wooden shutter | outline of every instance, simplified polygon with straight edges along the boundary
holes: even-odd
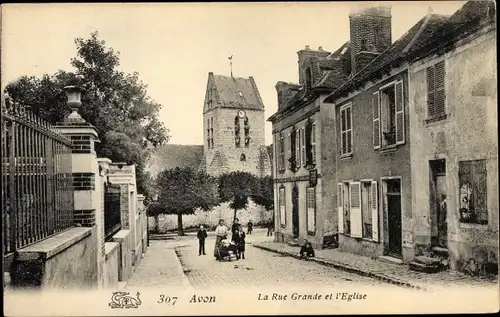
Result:
[[[395,134],[396,140],[396,144],[405,144],[405,129],[404,106],[404,99],[403,82],[398,80],[395,84],[395,108],[396,112],[395,113],[396,129]]]
[[[303,166],[306,166],[306,149],[305,151],[306,145],[305,146],[306,142],[305,130],[304,126],[301,130],[302,137],[301,144],[301,150],[302,162]]]
[[[309,119],[306,125],[306,131],[305,129],[306,134],[305,138],[306,144],[306,165],[310,165],[311,163],[312,158],[311,155],[311,136],[312,124],[310,120]]]
[[[380,128],[381,130],[380,114],[379,93],[377,90],[372,96],[372,102],[373,124],[373,145],[374,149],[379,149],[381,146],[381,133]]]
[[[372,239],[375,241],[379,241],[379,233],[378,226],[379,222],[378,217],[378,188],[377,183],[376,181],[372,181],[371,186],[371,200],[372,224]]]
[[[342,183],[338,183],[337,188],[338,186],[337,193],[337,200],[338,220],[338,231],[339,233],[343,233],[344,232],[344,228],[343,209],[343,198],[342,200],[343,195],[342,191],[343,187],[343,184]]]
[[[300,148],[301,136],[301,130],[299,129],[296,130],[297,136],[296,134],[295,156],[296,168],[300,168],[301,162]]]
[[[350,233],[352,237],[358,238],[362,238],[362,227],[361,204],[361,186],[360,182],[351,182],[350,185],[350,198],[349,196],[350,202]]]
[[[439,117],[445,115],[445,91],[444,87],[445,77],[445,62],[443,61],[435,64],[435,92],[434,99],[435,115]]]
[[[311,163],[314,164],[316,163],[316,126],[313,122],[311,129]]]
[[[434,66],[432,66],[427,68],[427,90],[428,92],[427,97],[428,113],[428,117],[433,117],[436,115],[435,102],[435,71]]]

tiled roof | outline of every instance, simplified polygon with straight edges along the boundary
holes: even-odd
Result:
[[[152,154],[150,160],[148,170],[153,176],[166,169],[171,169],[177,167],[191,167],[197,170],[204,165],[204,149],[203,145],[188,145],[166,144],[155,149]]]
[[[222,76],[223,75],[214,75],[215,86],[220,100],[225,107],[229,107],[242,109],[254,109],[263,110],[264,106],[260,95],[254,80],[253,77],[246,78]]]
[[[425,43],[438,28],[444,25],[448,17],[443,15],[429,14],[416,23],[413,27],[370,63],[363,68],[344,84],[328,97],[329,100],[336,98],[356,88],[358,84],[363,83],[369,80],[374,76],[376,72],[388,66],[404,57],[407,51],[412,47],[421,43]]]
[[[325,74],[322,77],[315,85],[317,87],[322,87],[337,88],[344,82],[348,75],[347,73],[339,69],[343,67],[340,60],[341,56],[346,54],[350,54],[350,42],[346,42],[336,51],[331,54],[323,61],[322,60],[323,66],[320,62],[320,66],[326,70]]]
[[[478,30],[480,28],[487,24],[494,24],[496,12],[495,3],[492,1],[469,1],[458,10],[442,25],[433,33],[431,38],[427,41],[423,41],[413,46],[409,53],[410,53],[413,59],[417,56],[426,56],[443,47],[455,42],[459,39]]]

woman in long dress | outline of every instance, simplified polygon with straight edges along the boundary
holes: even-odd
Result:
[[[225,223],[223,219],[221,219],[219,220],[219,224],[216,228],[215,233],[216,239],[214,249],[214,255],[217,259],[218,254],[217,253],[217,249],[220,244],[221,241],[227,239],[228,229],[225,225]]]

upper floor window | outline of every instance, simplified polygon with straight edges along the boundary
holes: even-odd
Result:
[[[404,144],[405,140],[404,102],[403,93],[403,81],[396,81],[396,82],[384,87],[377,91],[372,96],[373,130],[373,145],[375,149],[398,144]]]
[[[312,123],[311,132],[311,161],[313,165],[316,164],[316,124],[314,123]]]
[[[240,121],[238,116],[236,116],[234,120],[234,124],[235,140],[235,145],[236,147],[240,147],[241,138],[240,133]]]
[[[250,133],[249,135],[250,129],[248,117],[245,117],[244,121],[244,125],[245,143],[245,147],[249,147],[250,141]]]
[[[278,91],[277,93],[278,99],[278,107],[279,109],[282,105],[283,99],[282,101],[283,95],[282,91]]]
[[[308,90],[312,88],[312,72],[310,67],[307,67],[306,70],[306,86],[307,90]]]
[[[292,159],[292,137],[290,131],[287,136],[287,140],[289,140],[285,143],[287,143],[287,159],[289,163]]]
[[[246,161],[246,157],[244,153],[242,153],[240,157],[240,161]]]
[[[213,118],[207,118],[207,146],[209,149],[214,147],[214,143],[213,128]]]
[[[349,104],[342,106],[340,110],[340,117],[341,123],[340,121],[341,139],[341,155],[347,155],[352,153],[352,119],[351,115],[352,105],[350,102]]]
[[[284,136],[280,134],[280,138],[279,142],[280,146],[280,154],[279,152],[280,159],[279,164],[280,162],[280,171],[284,171],[285,167],[285,143]]]
[[[296,136],[295,154],[296,166],[298,168],[300,168],[301,164],[301,144],[302,136],[301,131],[303,130],[299,128],[299,129],[296,130],[297,135]]]
[[[445,61],[440,62],[427,68],[427,115],[428,119],[441,119],[445,117],[445,84],[444,86],[445,78]]]

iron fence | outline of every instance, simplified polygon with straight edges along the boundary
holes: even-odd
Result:
[[[26,107],[12,102],[7,98],[1,101],[1,115],[2,197],[3,238],[4,256],[19,249],[52,236],[73,226],[73,191],[71,157],[72,150],[71,141],[54,131],[51,125],[34,114]]]
[[[104,223],[105,231],[105,240],[107,241],[111,240],[114,234],[118,232],[121,228],[120,192],[120,186],[106,185],[105,189],[104,204],[104,213],[105,219]]]

